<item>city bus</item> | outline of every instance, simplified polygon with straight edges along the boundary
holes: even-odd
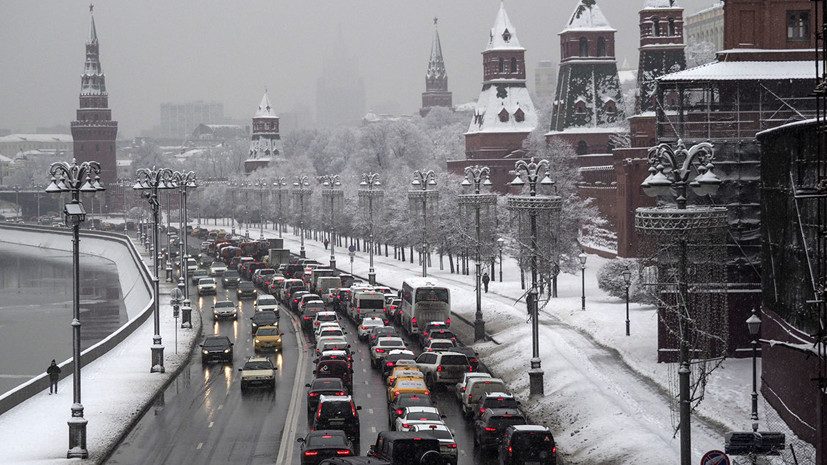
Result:
[[[441,285],[434,278],[428,277],[407,278],[403,283],[401,291],[401,311],[400,315],[402,327],[411,335],[417,335],[428,322],[435,321],[444,321],[450,325],[450,312],[451,306],[449,289]]]

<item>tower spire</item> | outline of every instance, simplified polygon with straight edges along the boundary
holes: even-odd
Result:
[[[432,44],[428,66],[426,73],[426,90],[422,95],[422,107],[419,112],[422,116],[426,115],[431,107],[435,106],[452,107],[452,96],[447,87],[447,73],[445,67],[438,30],[438,17],[433,17],[434,30]]]

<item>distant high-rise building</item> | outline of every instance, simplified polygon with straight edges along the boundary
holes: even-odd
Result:
[[[86,43],[86,54],[84,70],[81,76],[81,90],[79,98],[79,108],[76,113],[76,120],[71,122],[74,158],[79,162],[96,161],[101,164],[101,183],[108,188],[115,183],[117,176],[115,141],[119,124],[111,118],[111,111],[108,107],[108,95],[99,56],[99,46],[94,19],[92,15],[88,39]]]
[[[337,40],[324,60],[322,73],[317,82],[316,105],[316,117],[317,125],[322,127],[353,126],[359,125],[366,112],[366,102],[364,80],[359,73],[357,56],[349,55],[340,28]]]
[[[553,61],[549,60],[542,60],[537,65],[535,69],[535,86],[534,91],[536,96],[540,98],[552,98],[555,92],[557,67]]]
[[[160,126],[159,137],[173,139],[187,139],[200,124],[215,124],[226,123],[223,103],[215,102],[204,102],[199,100],[194,102],[176,103],[167,102],[160,105]]]
[[[437,28],[437,18],[434,18],[434,33],[428,67],[425,78],[426,82],[426,90],[422,94],[422,107],[420,111],[421,116],[426,116],[431,107],[440,106],[451,108],[452,104],[452,94],[448,90],[448,79],[441,48],[441,44]]]
[[[271,161],[282,153],[282,145],[279,132],[279,118],[276,114],[270,103],[267,93],[265,92],[253,118],[253,126],[249,157],[245,162],[245,172],[249,173],[259,168],[268,166]]]

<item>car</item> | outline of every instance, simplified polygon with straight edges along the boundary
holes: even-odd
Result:
[[[317,409],[320,395],[343,396],[347,395],[346,388],[340,378],[324,377],[316,377],[312,382],[305,385],[307,388],[307,405],[308,415],[314,414]]]
[[[451,350],[454,352],[465,354],[468,359],[471,369],[474,372],[478,371],[479,367],[479,356],[473,347],[465,346],[461,345],[457,345]]]
[[[243,281],[238,284],[236,293],[239,300],[250,299],[254,299],[257,295],[257,291],[252,283],[248,281]]]
[[[345,341],[344,342],[337,340],[332,341],[328,340],[321,344],[319,352],[319,356],[324,353],[330,351],[341,351],[345,352],[347,356],[347,360],[352,363],[353,359],[352,357],[352,353],[350,349],[350,344]]]
[[[282,337],[284,333],[280,331],[277,325],[271,326],[260,326],[256,332],[254,339],[254,351],[263,351],[265,350],[282,351]]]
[[[427,337],[431,330],[438,329],[449,329],[450,327],[448,323],[444,321],[432,321],[427,323],[418,336],[419,336],[419,340],[420,346],[424,345],[424,338]]]
[[[452,351],[456,346],[455,341],[448,339],[429,339],[421,351],[425,352],[435,352]]]
[[[209,277],[208,276],[208,271],[206,270],[200,270],[200,269],[193,272],[189,275],[191,282],[193,285],[197,285],[200,279]]]
[[[353,388],[352,379],[353,370],[350,362],[346,360],[334,359],[330,360],[321,360],[317,363],[313,373],[316,377],[332,377],[341,379],[346,389],[351,393]]]
[[[370,351],[371,361],[371,366],[374,368],[378,368],[383,361],[385,356],[390,350],[397,349],[405,349],[406,347],[404,340],[398,337],[387,337],[385,338],[380,338]]]
[[[307,300],[303,305],[301,311],[302,319],[302,323],[307,325],[307,329],[312,329],[316,314],[322,312],[326,311],[324,303],[320,300]]]
[[[347,303],[350,299],[351,292],[349,288],[338,288],[334,299],[332,299],[333,305],[333,310],[340,314],[346,312],[347,308]]]
[[[213,258],[206,254],[202,254],[199,258],[198,263],[199,268],[203,268],[206,272],[212,264],[213,264],[214,260]]]
[[[443,420],[447,417],[440,414],[439,410],[434,407],[405,407],[401,415],[396,418],[393,429],[397,431],[409,431],[414,424],[444,424]]]
[[[378,327],[385,326],[382,317],[366,317],[368,318],[363,318],[357,329],[358,338],[363,341],[367,339],[369,333],[373,328]]]
[[[399,337],[397,330],[392,326],[382,326],[380,327],[375,327],[370,330],[366,339],[370,348],[374,345],[379,338],[390,337]]]
[[[397,417],[402,414],[404,408],[416,406],[427,407],[432,407],[436,405],[435,403],[429,395],[417,393],[400,393],[395,399],[394,401],[388,404],[389,419],[389,427],[393,427],[394,424]]]
[[[429,434],[424,434],[420,432],[414,432],[380,431],[377,436],[376,443],[370,446],[368,457],[373,457],[384,460],[393,465],[430,464],[441,462],[440,453],[440,444],[438,439]]]
[[[267,285],[269,284],[268,280],[271,276],[275,276],[276,272],[275,269],[269,268],[259,268],[252,274],[251,281],[258,287],[263,289]]]
[[[313,323],[313,327],[317,329],[324,323],[332,323],[334,322],[338,324],[339,321],[338,316],[335,312],[329,311],[321,311],[316,313],[314,319]]]
[[[317,338],[316,343],[316,356],[320,355],[323,347],[328,347],[327,344],[334,343],[341,343],[349,345],[347,341],[346,337],[340,336],[329,336],[325,337]]]
[[[186,260],[186,264],[187,272],[190,273],[196,271],[198,268],[198,262],[193,258],[187,258]]]
[[[430,330],[429,333],[421,338],[421,346],[423,347],[427,345],[429,340],[436,339],[448,339],[456,342],[457,340],[456,336],[451,330],[439,328]]]
[[[228,270],[223,273],[221,279],[222,285],[226,288],[233,287],[237,287],[241,280],[240,276],[236,270]]]
[[[275,373],[277,369],[269,359],[264,357],[250,357],[240,369],[241,375],[240,385],[242,392],[247,390],[250,386],[262,386],[275,391],[276,383]]]
[[[319,404],[313,419],[312,430],[336,429],[344,431],[347,436],[355,445],[358,453],[358,447],[360,440],[360,425],[358,412],[362,407],[355,405],[351,396],[335,396],[321,395],[319,398]]]
[[[355,448],[352,441],[348,438],[344,431],[338,430],[315,430],[310,432],[303,438],[297,438],[297,442],[301,443],[301,465],[316,465],[329,458],[340,457],[356,456]]]
[[[218,277],[222,275],[227,271],[227,266],[222,262],[215,262],[210,266],[209,273],[210,277]]]
[[[399,315],[401,311],[401,299],[397,297],[386,297],[385,306],[385,312],[387,316],[392,322],[398,323],[400,322]]]
[[[207,336],[200,346],[201,348],[201,359],[202,363],[219,360],[225,362],[232,363],[233,359],[233,344],[227,336],[216,336]]]
[[[257,294],[254,304],[256,312],[268,310],[274,311],[278,313],[279,306],[277,300],[272,296],[268,294]]]
[[[306,293],[302,294],[297,300],[294,296],[293,302],[295,305],[295,309],[298,313],[302,313],[307,303],[311,301],[319,301],[321,304],[321,308],[324,309],[324,303],[318,295],[314,293]]]
[[[466,372],[463,377],[459,382],[455,384],[455,392],[458,401],[461,405],[463,402],[464,393],[466,392],[466,388],[469,381],[474,378],[490,378],[493,376],[489,373],[477,372]]]
[[[327,360],[344,360],[348,362],[352,366],[352,357],[348,351],[344,350],[326,350],[322,351],[318,358],[314,360],[314,363]]]
[[[331,321],[327,322],[320,322],[317,326],[313,326],[314,334],[314,338],[319,336],[322,331],[330,329],[340,330],[342,334],[329,334],[332,335],[344,335],[345,333],[338,321]]]
[[[323,337],[338,336],[343,336],[348,333],[339,326],[337,325],[334,326],[330,325],[325,327],[320,328],[319,332],[315,334],[315,338],[313,339],[318,339]]]
[[[471,419],[476,408],[479,400],[486,392],[504,392],[508,390],[503,380],[499,378],[472,378],[467,382],[465,390],[462,397],[461,407],[463,414],[467,419]]]
[[[214,278],[201,278],[198,282],[197,287],[197,291],[199,296],[211,294],[216,295],[216,282]]]
[[[382,365],[382,374],[384,378],[387,378],[394,368],[398,366],[402,366],[404,361],[405,366],[411,366],[415,367],[415,356],[413,352],[405,349],[392,350],[386,355]]]
[[[476,419],[480,417],[487,409],[494,408],[500,408],[519,409],[520,405],[520,402],[516,400],[512,394],[505,392],[487,392],[482,395],[479,400],[473,414],[473,418]]]
[[[424,352],[418,356],[416,360],[418,368],[425,374],[426,382],[434,389],[439,385],[455,384],[463,378],[464,373],[470,371],[470,364],[466,356],[463,354],[455,352],[443,351],[445,352]]]
[[[444,464],[457,465],[458,461],[458,447],[453,434],[446,424],[432,424],[426,423],[424,424],[415,424],[408,430],[417,433],[429,433],[438,439],[440,444],[440,455],[442,456]]]
[[[551,432],[547,427],[539,425],[511,425],[505,429],[499,449],[499,464],[504,465],[527,465],[531,464],[550,465],[557,465],[556,443]]]
[[[300,297],[306,294],[310,294],[310,292],[305,290],[302,288],[300,289],[295,286],[294,285],[288,293],[287,302],[284,304],[291,310],[296,311],[296,305],[300,299]]]
[[[421,371],[414,367],[409,367],[401,366],[399,367],[395,367],[391,373],[386,379],[386,385],[392,385],[397,378],[418,378],[424,380],[424,376]]]
[[[238,309],[233,301],[219,301],[212,307],[213,313],[213,320],[218,320],[224,318],[237,319]]]
[[[513,425],[523,425],[527,424],[526,418],[519,410],[513,409],[488,409],[481,417],[475,421],[473,429],[474,436],[474,446],[482,451],[493,448],[499,447],[506,428]]]
[[[430,395],[430,391],[422,378],[397,378],[394,383],[388,386],[387,391],[387,402],[392,404],[398,395],[405,392]]]
[[[286,282],[285,286],[282,291],[282,303],[292,310],[294,309],[292,299],[299,293],[308,293],[303,283],[299,283],[295,282],[289,283]]]
[[[258,329],[259,328],[265,326],[278,326],[279,316],[275,311],[269,310],[264,310],[255,313],[251,318],[250,316],[251,324],[251,334],[255,335]]]

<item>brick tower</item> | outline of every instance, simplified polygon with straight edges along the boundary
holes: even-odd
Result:
[[[502,2],[494,24],[490,31],[488,43],[483,53],[483,84],[469,128],[465,134],[466,146],[466,159],[447,162],[449,171],[463,175],[465,166],[484,165],[489,167],[494,190],[506,192],[513,177],[508,174],[517,159],[525,158],[523,142],[538,124],[538,116],[526,86],[525,49],[520,44],[514,27],[510,21]]]
[[[253,126],[249,157],[245,162],[245,172],[249,173],[259,168],[268,166],[274,158],[282,153],[282,145],[279,132],[279,118],[275,113],[270,103],[266,91],[253,118]]]
[[[644,7],[639,13],[640,17],[640,47],[638,79],[639,95],[637,113],[644,113],[654,110],[656,86],[656,79],[660,76],[682,70],[686,67],[684,38],[683,33],[683,9],[678,7],[675,0],[646,0]]]
[[[431,107],[438,106],[452,108],[452,94],[448,90],[448,79],[441,48],[441,44],[437,28],[438,19],[434,17],[434,33],[430,57],[428,67],[425,78],[426,80],[426,90],[422,94],[422,107],[419,114],[424,117],[429,111]]]
[[[74,156],[77,162],[96,161],[101,164],[101,183],[111,191],[117,178],[116,157],[116,139],[118,123],[111,119],[111,111],[108,107],[108,96],[105,83],[105,77],[99,60],[99,46],[94,19],[91,15],[90,33],[86,43],[86,54],[84,70],[81,76],[81,90],[79,98],[79,107],[76,113],[76,120],[71,122]],[[106,206],[111,209],[115,207],[112,203],[107,201]],[[106,200],[115,199],[115,195],[108,195]],[[92,6],[90,6],[90,16],[92,13]]]

